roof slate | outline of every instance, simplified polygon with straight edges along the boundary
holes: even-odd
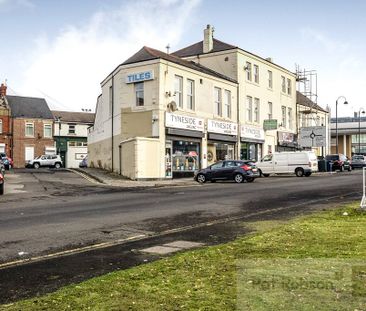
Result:
[[[162,59],[184,66],[219,78],[227,80],[231,82],[237,83],[237,81],[206,67],[192,61],[188,61],[181,58],[172,54],[168,54],[158,50],[145,46],[135,54],[122,63],[122,65],[125,65],[149,60],[158,59]]]
[[[94,122],[94,118],[95,114],[93,113],[81,112],[61,111],[51,111],[55,119],[56,119],[60,117],[62,122],[69,122],[80,123],[93,124]]]
[[[19,118],[26,117],[24,118],[45,119],[53,119],[53,116],[51,112],[45,99],[43,98],[26,97],[6,95],[6,99],[11,109],[11,116],[15,118]]]
[[[296,100],[297,104],[311,108],[317,110],[321,111],[329,113],[328,112],[328,111],[324,109],[304,95],[301,92],[297,91],[296,94]]]
[[[185,57],[192,56],[200,54],[203,54],[203,41],[201,41],[186,47],[175,52],[172,54],[180,57]],[[214,38],[213,39],[213,48],[211,52],[210,53],[218,52],[237,48],[238,47],[223,42]]]

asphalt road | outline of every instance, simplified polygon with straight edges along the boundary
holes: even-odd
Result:
[[[339,173],[299,178],[293,176],[261,178],[252,183],[237,184],[224,182],[210,183],[185,187],[127,190],[96,186],[69,172],[39,172],[25,173],[18,171],[17,183],[24,183],[23,192],[5,195],[0,202],[0,263],[4,264],[15,260],[46,255],[101,243],[110,243],[109,247],[96,249],[76,255],[7,268],[1,269],[0,288],[3,292],[1,302],[55,289],[59,286],[117,269],[124,268],[159,258],[153,255],[143,255],[133,250],[177,240],[186,240],[212,244],[224,242],[249,231],[242,224],[247,221],[270,219],[285,219],[317,209],[328,208],[351,200],[360,199],[362,188],[362,176],[361,171]],[[25,285],[22,290],[14,279],[14,275],[20,276]],[[34,287],[35,275],[31,273],[37,270],[38,288]],[[32,276],[27,287],[25,275]],[[48,282],[55,274],[59,275],[52,283]],[[122,242],[132,238],[132,242]],[[121,242],[113,246],[114,241]],[[17,293],[13,287],[17,287]]]

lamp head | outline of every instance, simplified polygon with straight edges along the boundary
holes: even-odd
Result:
[[[348,103],[348,101],[345,101],[344,104],[347,105]]]

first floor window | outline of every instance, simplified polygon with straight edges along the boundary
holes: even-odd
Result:
[[[272,71],[268,70],[268,87],[272,89],[273,85],[273,75]]]
[[[194,81],[189,79],[187,81],[187,108],[191,110],[195,110],[194,95]]]
[[[249,81],[252,81],[252,64],[250,62],[246,62],[246,68],[245,66],[247,79]]]
[[[254,65],[254,79],[255,83],[259,83],[259,67],[258,65]]]
[[[140,83],[135,83],[135,87],[136,101],[136,106],[144,106],[144,82],[138,82]]]
[[[273,117],[273,106],[272,102],[268,102],[268,118],[270,121]]]
[[[286,93],[286,78],[283,76],[281,76],[281,88],[283,93]]]
[[[247,114],[247,120],[248,122],[252,122],[252,97],[248,96],[247,97],[247,110],[246,108]]]
[[[288,108],[288,128],[291,129],[292,129],[293,118],[292,113],[292,108]]]
[[[221,89],[216,87],[214,89],[215,112],[216,115],[221,116],[222,116],[221,99]]]
[[[259,123],[259,119],[260,105],[260,100],[257,98],[255,98],[254,101],[254,122]]]
[[[291,79],[287,79],[287,91],[288,95],[291,95],[292,93],[292,88]]]
[[[284,106],[282,106],[282,126],[285,127],[286,127],[286,107]]]
[[[68,124],[68,134],[75,134],[76,132],[75,128],[75,124]]]
[[[183,100],[182,96],[183,88],[183,79],[181,76],[177,76],[176,74],[175,79],[175,101],[177,105],[177,107],[183,108]]]
[[[25,136],[35,137],[34,136],[34,124],[32,123],[26,123],[25,132]]]
[[[52,125],[50,124],[44,124],[44,137],[51,138],[52,136]]]
[[[224,103],[224,116],[228,118],[231,118],[231,92],[227,90],[225,90]]]

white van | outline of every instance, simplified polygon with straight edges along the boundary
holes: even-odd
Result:
[[[267,155],[260,161],[256,163],[256,165],[260,171],[263,176],[267,177],[271,174],[282,174],[295,173],[299,177],[306,176],[310,176],[312,172],[318,171],[318,165],[317,158],[314,152],[308,151],[300,151],[296,152],[276,152],[272,154]]]

